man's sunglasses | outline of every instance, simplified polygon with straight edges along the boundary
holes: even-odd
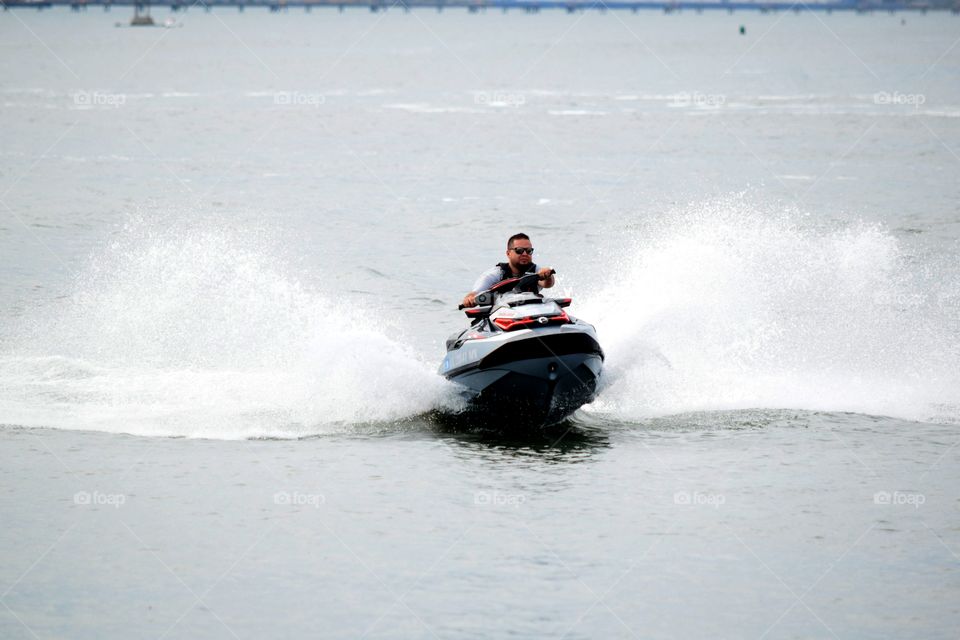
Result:
[[[512,248],[513,251],[519,255],[528,254],[532,255],[534,251],[533,247],[527,248],[520,247],[518,248]]]

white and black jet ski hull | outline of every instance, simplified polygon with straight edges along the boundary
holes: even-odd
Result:
[[[604,354],[590,325],[577,321],[567,325],[530,329],[502,334],[487,339],[467,341],[449,351],[440,370],[445,377],[461,386],[468,405],[463,417],[476,425],[508,431],[549,426],[562,422],[582,406],[594,400],[603,362]]]

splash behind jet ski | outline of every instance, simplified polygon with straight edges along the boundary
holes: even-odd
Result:
[[[508,431],[549,426],[563,421],[579,408],[594,399],[604,357],[593,326],[571,316],[565,311],[571,302],[570,298],[546,298],[537,293],[538,274],[533,273],[502,281],[475,296],[478,307],[464,309],[472,323],[467,329],[450,337],[447,342],[447,354],[439,370],[442,375],[461,386],[468,407],[463,415],[471,425]]]

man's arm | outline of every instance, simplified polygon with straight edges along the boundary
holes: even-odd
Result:
[[[549,267],[545,267],[538,270],[538,275],[542,278],[540,286],[544,288],[552,288],[555,284],[555,278],[552,273],[553,269]]]
[[[484,272],[473,285],[473,289],[465,296],[461,304],[465,307],[471,307],[476,306],[475,295],[480,292],[487,290],[501,280],[501,273],[499,267],[494,267]]]
[[[495,266],[482,273],[473,286],[471,290],[472,293],[478,293],[487,290],[501,280],[501,272],[499,267]]]

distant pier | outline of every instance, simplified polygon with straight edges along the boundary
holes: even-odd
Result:
[[[514,10],[530,13],[553,9],[569,12],[619,10],[637,12],[641,10],[651,10],[673,13],[692,11],[699,13],[710,10],[775,12],[784,11],[804,12],[809,11],[823,12],[844,11],[863,13],[908,11],[912,12],[945,11],[960,13],[960,0],[941,1],[903,0],[842,1],[813,3],[803,2],[775,2],[668,0],[657,1],[603,0],[310,0],[196,0],[170,0],[159,2],[145,2],[141,0],[0,0],[4,10],[15,8],[43,9],[68,6],[75,11],[82,11],[90,7],[102,7],[107,11],[113,6],[148,8],[168,7],[175,12],[191,9],[234,8],[242,12],[245,8],[263,8],[273,12],[282,12],[295,7],[308,12],[315,8],[334,8],[340,11],[350,8],[357,8],[374,12],[391,10],[432,9],[439,11],[446,9],[461,9],[473,13],[484,12],[488,9],[505,11]]]

